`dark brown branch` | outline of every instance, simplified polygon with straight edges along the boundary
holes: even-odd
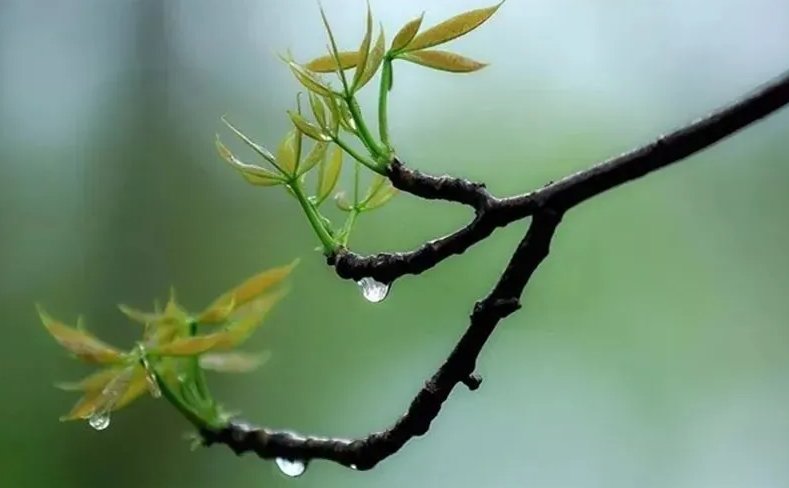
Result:
[[[450,235],[430,242],[412,251],[399,253],[381,253],[369,256],[361,256],[349,250],[342,250],[328,260],[340,277],[357,281],[367,276],[388,284],[402,276],[420,274],[453,255],[460,254],[489,236],[494,230],[530,216],[541,204],[565,211],[595,196],[677,162],[705,149],[789,104],[789,71],[736,101],[646,145],[596,165],[529,193],[509,198],[495,198],[481,184],[447,176],[433,177],[407,168],[397,159],[390,167],[390,178],[394,186],[401,190],[426,199],[441,199],[468,205],[477,210],[476,218],[466,226]]]
[[[477,358],[498,322],[520,308],[519,298],[531,276],[548,253],[552,237],[561,219],[560,213],[546,209],[535,214],[530,228],[519,244],[497,284],[486,298],[476,303],[470,318],[470,325],[444,363],[416,395],[405,414],[392,426],[384,431],[371,434],[364,438],[351,440],[301,436],[295,433],[255,428],[243,422],[232,422],[222,430],[202,432],[205,444],[223,443],[227,445],[237,454],[253,452],[263,459],[280,458],[300,460],[325,459],[359,470],[368,470],[397,452],[411,439],[427,433],[431,423],[438,415],[442,406],[456,385],[463,384],[475,390],[482,381],[474,372]]]
[[[489,194],[483,185],[447,176],[433,177],[407,168],[397,160],[390,165],[389,177],[396,187],[425,199],[441,199],[468,205],[475,209],[476,215],[470,224],[450,235],[428,243],[411,252],[361,257],[345,249],[329,259],[340,277],[357,280],[368,276],[387,283],[407,274],[420,274],[452,255],[459,254],[490,235],[495,229],[530,216],[532,221],[528,231],[518,246],[496,285],[488,296],[475,304],[468,328],[444,363],[420,390],[403,416],[389,428],[360,439],[306,437],[288,432],[257,428],[242,422],[232,422],[223,429],[202,431],[205,444],[223,443],[239,454],[252,451],[264,459],[279,458],[302,460],[325,459],[360,470],[370,469],[383,460],[397,452],[411,439],[425,434],[456,385],[463,384],[472,389],[479,387],[481,379],[473,373],[479,354],[499,321],[520,308],[520,296],[537,267],[548,255],[551,240],[564,214],[575,206],[597,195],[679,161],[710,146],[789,103],[789,71],[739,100],[648,145],[604,162],[524,195],[500,199]]]

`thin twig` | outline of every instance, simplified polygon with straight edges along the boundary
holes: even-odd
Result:
[[[422,273],[450,256],[459,254],[490,235],[495,229],[531,216],[532,222],[494,288],[485,298],[475,304],[468,328],[440,368],[419,391],[406,412],[389,429],[358,439],[307,437],[293,433],[253,427],[243,422],[232,422],[223,429],[202,432],[205,444],[223,443],[239,454],[252,451],[262,458],[284,458],[308,462],[314,459],[325,459],[359,470],[370,469],[399,450],[411,439],[425,434],[456,385],[463,384],[472,389],[479,387],[481,380],[474,372],[476,362],[483,347],[500,320],[519,309],[522,292],[540,263],[548,256],[551,240],[564,214],[577,205],[597,195],[679,161],[712,145],[728,136],[789,104],[789,71],[737,101],[707,116],[638,149],[601,163],[532,192],[509,198],[494,198],[483,185],[448,176],[434,177],[409,169],[397,160],[390,165],[389,176],[395,187],[425,199],[441,199],[468,205],[475,209],[476,215],[470,224],[450,235],[427,243],[412,252],[391,254],[385,253],[363,257],[344,249],[328,260],[341,278],[358,280],[366,275],[387,284],[404,275]]]
[[[454,255],[460,254],[489,236],[497,229],[528,217],[542,204],[566,211],[599,194],[682,160],[715,144],[723,139],[773,113],[789,103],[789,71],[761,86],[750,93],[702,118],[627,153],[600,163],[531,192],[509,198],[497,198],[491,195],[482,184],[448,176],[435,177],[407,168],[397,160],[390,167],[389,175],[393,185],[402,191],[427,199],[440,199],[468,205],[476,210],[476,216],[469,224],[451,234],[429,242],[412,251],[396,253],[380,253],[369,256],[362,256],[347,249],[341,249],[327,260],[341,278],[357,281],[366,276],[384,283],[390,283],[405,275],[418,275]]]

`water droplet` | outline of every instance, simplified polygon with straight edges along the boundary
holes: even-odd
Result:
[[[354,470],[358,470],[358,468],[356,464],[350,464],[350,468]]]
[[[91,415],[88,420],[89,425],[94,429],[98,431],[105,430],[110,424],[111,417],[109,412],[98,412]]]
[[[364,277],[356,283],[361,289],[364,298],[371,303],[377,303],[383,301],[387,296],[390,289],[390,285],[376,281],[375,279],[368,277]]]
[[[289,477],[298,477],[302,475],[306,470],[307,464],[300,460],[291,460],[283,458],[276,458],[275,461],[278,467],[282,473]]]

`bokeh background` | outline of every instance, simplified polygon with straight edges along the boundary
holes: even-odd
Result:
[[[274,54],[291,48],[300,61],[321,54],[326,43],[315,0],[218,0],[1,0],[0,15],[0,303],[4,325],[0,343],[0,485],[5,488],[352,487],[749,487],[789,486],[789,294],[788,156],[789,112],[784,111],[678,166],[591,201],[567,216],[548,258],[527,289],[524,309],[501,325],[478,362],[484,385],[474,394],[459,387],[429,433],[372,471],[360,473],[317,461],[301,479],[286,479],[271,462],[236,457],[223,446],[191,452],[182,437],[189,425],[162,401],[146,399],[115,415],[109,429],[96,433],[84,423],[58,423],[77,397],[52,388],[53,381],[80,378],[90,369],[67,358],[37,321],[32,303],[41,301],[53,315],[70,322],[83,312],[89,328],[116,344],[130,344],[140,330],[116,311],[116,302],[145,307],[174,285],[185,303],[194,309],[250,274],[303,257],[293,277],[294,290],[249,345],[274,353],[267,367],[249,375],[210,377],[218,398],[256,423],[324,435],[358,436],[389,425],[448,353],[464,328],[473,302],[489,290],[525,227],[517,224],[421,277],[401,279],[383,304],[367,304],[353,283],[338,280],[313,250],[317,242],[294,201],[281,190],[253,188],[220,161],[212,144],[217,131],[243,158],[252,158],[218,121],[223,113],[255,139],[272,148],[285,133],[298,84]],[[520,193],[614,155],[707,112],[789,68],[789,3],[777,0],[610,2],[595,0],[509,0],[485,27],[446,47],[493,64],[477,74],[461,77],[398,62],[390,126],[400,155],[416,168],[485,180],[497,195]],[[351,245],[360,252],[408,249],[466,223],[466,209],[401,196],[380,212],[361,219]],[[370,1],[389,36],[424,9],[426,26],[481,4],[476,0]],[[322,0],[343,49],[354,49],[363,35],[363,0]],[[372,115],[376,96],[371,88],[361,101]]]

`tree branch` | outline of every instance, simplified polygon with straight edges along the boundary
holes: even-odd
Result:
[[[488,192],[483,184],[448,176],[434,177],[405,167],[398,159],[390,165],[389,176],[394,186],[401,190],[425,199],[449,201],[468,205],[476,210],[476,216],[469,224],[451,234],[427,243],[412,251],[397,253],[381,253],[363,257],[347,249],[342,249],[328,259],[328,264],[334,266],[339,277],[357,281],[364,277],[370,277],[384,283],[390,283],[403,276],[420,274],[452,256],[460,254],[489,236],[497,229],[528,217],[542,204],[566,211],[595,196],[677,162],[705,149],[789,104],[789,70],[737,100],[671,133],[659,137],[653,142],[598,164],[534,191],[514,197],[496,198]]]
[[[227,445],[237,454],[253,452],[263,459],[282,458],[308,462],[314,459],[326,459],[358,470],[368,470],[397,452],[411,439],[425,434],[455,386],[462,383],[471,389],[479,387],[481,380],[474,372],[477,358],[499,321],[519,309],[522,292],[540,263],[547,257],[552,237],[566,212],[590,198],[679,161],[710,146],[789,103],[789,71],[741,99],[649,144],[526,194],[508,198],[495,198],[480,184],[449,176],[435,177],[410,169],[395,159],[389,167],[389,177],[397,188],[425,199],[453,201],[475,208],[476,216],[467,226],[448,236],[427,243],[413,251],[405,253],[384,253],[363,257],[344,249],[328,259],[340,277],[357,280],[368,276],[387,284],[404,275],[422,273],[450,256],[463,253],[468,248],[492,234],[494,230],[530,216],[531,224],[492,291],[474,306],[469,326],[443,364],[416,395],[408,409],[391,428],[357,439],[306,437],[290,432],[270,430],[235,421],[221,429],[201,431],[205,445],[219,443]]]
[[[465,384],[474,390],[482,380],[473,373],[477,358],[498,322],[520,308],[519,299],[532,274],[547,255],[552,237],[561,219],[561,213],[546,209],[535,214],[528,231],[519,244],[497,284],[486,298],[476,303],[470,318],[470,325],[444,363],[416,395],[405,414],[391,427],[381,432],[373,433],[364,438],[351,440],[338,438],[304,437],[294,433],[256,428],[242,422],[231,422],[226,428],[216,431],[205,431],[201,433],[207,446],[216,443],[226,444],[237,454],[253,452],[263,459],[280,458],[299,460],[325,459],[359,470],[368,470],[397,452],[411,439],[427,433],[431,423],[438,415],[442,406],[456,385]]]

